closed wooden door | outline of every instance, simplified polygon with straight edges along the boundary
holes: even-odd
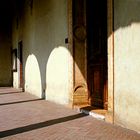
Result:
[[[96,107],[103,108],[107,109],[107,0],[87,0],[86,3],[86,8],[87,30],[87,63],[88,79],[89,97],[90,95],[91,105],[92,105]]]

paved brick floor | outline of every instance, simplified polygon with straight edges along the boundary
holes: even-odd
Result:
[[[12,88],[0,88],[0,139],[3,140],[140,140],[140,135],[133,131],[122,128],[118,126],[114,126],[103,121],[96,120],[92,117],[75,111],[60,105],[55,104],[50,102],[39,99],[32,95],[18,91]]]

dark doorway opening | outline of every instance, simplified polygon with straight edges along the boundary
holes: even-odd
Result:
[[[23,88],[22,89],[24,88],[23,83],[23,51],[22,53],[23,49],[23,44],[21,40],[18,44],[18,53],[19,67],[19,88]]]
[[[87,35],[87,73],[88,87],[90,103],[93,106],[99,108],[107,109],[107,63],[107,0],[87,0],[86,3],[86,7]]]

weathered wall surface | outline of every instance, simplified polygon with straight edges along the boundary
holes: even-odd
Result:
[[[114,12],[114,24],[115,28],[114,41],[115,63],[114,67],[115,81],[115,92],[114,96],[115,102],[114,100],[115,106],[115,121],[116,123],[133,130],[140,131],[140,80],[140,76],[139,78],[140,72],[140,13],[139,15],[140,7],[140,1],[138,0],[135,1],[131,0],[115,0],[114,7],[115,7]]]
[[[0,86],[11,86],[12,84],[12,76],[11,61],[11,37],[9,36],[9,32],[5,30],[1,29],[5,27],[0,27]]]
[[[16,15],[13,21],[13,46],[17,47],[18,41],[23,40],[23,66],[24,84],[25,90],[40,97],[44,97],[48,100],[63,104],[68,104],[69,97],[68,86],[69,79],[68,66],[69,52],[65,43],[65,38],[69,37],[68,36],[67,21],[67,0],[58,0],[60,1],[52,0],[39,0],[41,1],[35,0],[33,1],[33,5],[27,0],[26,0],[24,6],[22,14],[20,16],[19,23],[19,27],[17,30],[15,25],[16,23]],[[18,83],[17,73],[14,73],[14,82],[15,87]]]
[[[12,30],[13,30],[12,33],[12,49],[14,49],[18,48],[18,36],[17,23],[17,19],[16,18],[18,17],[15,17],[14,21],[13,19]],[[13,74],[13,86],[16,88],[20,87],[19,86],[18,76],[18,72],[16,71],[14,71]]]

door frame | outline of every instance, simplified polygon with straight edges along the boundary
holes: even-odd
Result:
[[[108,15],[107,21],[108,29],[107,34],[108,32],[108,121],[114,123],[114,110],[115,112],[114,107],[114,0],[106,0],[109,2],[107,3],[108,9],[107,7],[108,11],[107,10],[108,14],[107,17]]]
[[[114,123],[114,28],[114,17],[113,19],[114,13],[114,0],[107,0],[107,34],[108,32],[107,39],[107,47],[108,55],[107,53],[108,63],[108,72],[107,70],[108,76],[108,107],[106,121],[113,123]],[[68,48],[70,53],[69,60],[69,79],[69,97],[70,97],[69,101],[70,107],[73,103],[74,79],[75,74],[74,71],[74,58],[73,60],[74,55],[73,50],[74,50],[73,41],[74,40],[73,33],[73,6],[72,8],[73,3],[71,2],[74,0],[68,0],[67,4],[68,14]],[[87,70],[87,64],[85,67],[85,70]],[[86,72],[87,74],[87,71]]]

